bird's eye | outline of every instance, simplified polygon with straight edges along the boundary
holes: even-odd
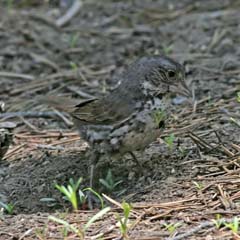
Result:
[[[168,71],[168,77],[170,78],[174,78],[176,75],[177,74],[173,71],[172,70]]]

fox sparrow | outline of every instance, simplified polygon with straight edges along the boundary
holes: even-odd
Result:
[[[164,125],[164,120],[169,116],[168,106],[171,99],[171,94],[178,94],[188,96],[192,95],[184,80],[185,73],[183,66],[168,57],[160,56],[150,56],[141,58],[129,66],[129,67],[119,78],[120,85],[108,94],[100,98],[94,98],[74,104],[72,100],[59,97],[50,96],[43,101],[57,108],[65,111],[71,114],[75,124],[80,133],[81,137],[89,143],[92,156],[92,164],[95,164],[100,155],[111,156],[115,154],[123,154],[138,150],[142,150],[157,138],[160,134]]]

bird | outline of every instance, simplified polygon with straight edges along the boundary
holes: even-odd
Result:
[[[163,130],[166,119],[170,116],[169,107],[171,103],[171,97],[177,94],[189,97],[191,96],[191,92],[185,81],[185,71],[183,66],[176,61],[166,56],[155,55],[141,57],[128,66],[126,70],[119,76],[119,85],[114,89],[103,96],[89,99],[77,102],[76,99],[70,99],[49,95],[48,97],[44,96],[43,101],[52,106],[69,113],[72,117],[75,125],[78,130],[80,135],[89,145],[91,166],[90,185],[92,185],[93,177],[93,170],[99,159],[103,155],[111,158],[113,156],[122,156],[129,152],[137,162],[133,151],[143,151],[147,146],[158,138]]]

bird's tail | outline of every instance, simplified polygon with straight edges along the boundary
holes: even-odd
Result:
[[[79,100],[72,99],[64,97],[57,96],[53,96],[49,95],[50,96],[44,96],[38,97],[37,101],[40,103],[48,105],[57,109],[58,110],[63,111],[68,113],[72,113],[74,111],[75,107],[75,106],[79,104]]]

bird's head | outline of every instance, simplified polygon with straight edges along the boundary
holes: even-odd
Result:
[[[144,57],[137,61],[136,63],[138,67],[135,68],[136,70],[139,69],[141,73],[140,83],[141,89],[146,96],[162,97],[168,93],[175,93],[186,96],[191,96],[191,92],[185,82],[185,74],[184,67],[180,64],[173,60],[167,57],[159,56],[153,56],[151,57]]]

